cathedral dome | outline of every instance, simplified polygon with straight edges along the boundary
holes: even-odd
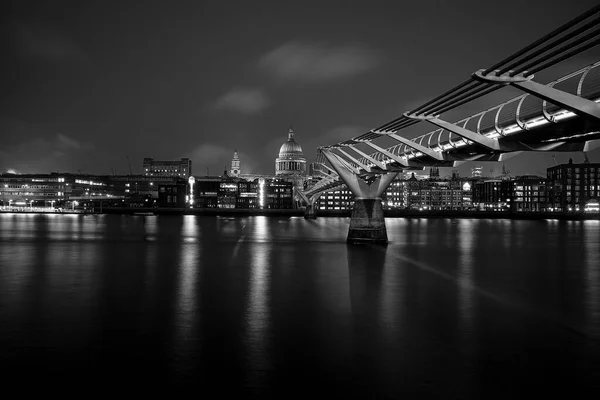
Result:
[[[279,158],[297,158],[298,156],[303,157],[303,152],[301,146],[296,142],[294,138],[294,134],[292,128],[290,128],[288,134],[288,139],[280,148],[279,154]]]
[[[304,158],[301,146],[294,140],[294,130],[290,127],[288,134],[288,140],[281,146],[278,157],[275,163],[276,171],[276,175],[289,175],[300,176],[305,174],[306,170],[306,159]]]

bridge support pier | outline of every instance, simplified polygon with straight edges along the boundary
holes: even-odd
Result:
[[[387,244],[388,240],[386,227],[383,213],[382,202],[380,198],[374,199],[362,199],[356,198],[354,204],[352,211],[347,239],[348,243],[364,243]]]
[[[316,212],[316,208],[313,203],[309,203],[305,208],[304,219],[316,219],[317,217]]]
[[[347,243],[362,243],[387,244],[388,240],[383,212],[381,196],[393,180],[397,175],[398,171],[383,174],[379,175],[369,183],[360,178],[353,172],[346,168],[343,163],[339,160],[337,155],[329,150],[323,149],[322,152],[355,197],[355,202],[353,207],[347,239]]]

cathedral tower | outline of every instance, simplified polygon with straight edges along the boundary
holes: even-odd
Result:
[[[230,174],[228,174],[232,177],[238,177],[241,175],[241,171],[240,158],[239,160],[237,149],[234,150],[234,155],[231,162],[231,167]]]

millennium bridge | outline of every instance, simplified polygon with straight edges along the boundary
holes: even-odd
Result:
[[[595,62],[582,65],[575,71],[546,84],[535,82],[535,74],[592,49],[600,43],[600,6],[596,6],[501,61],[487,68],[473,72],[467,80],[420,106],[368,132],[338,143],[318,147],[315,173],[320,177],[316,183],[299,194],[306,204],[305,218],[316,218],[315,202],[322,193],[346,186],[355,196],[347,240],[353,242],[387,243],[387,235],[381,200],[381,196],[400,171],[407,170],[421,170],[427,167],[454,167],[469,161],[502,161],[524,152],[562,152],[589,151],[600,146],[600,58],[597,53],[591,55]],[[525,93],[501,104],[454,122],[446,121],[441,114],[458,109],[465,104],[509,86]],[[435,126],[433,130],[412,138],[401,136],[400,131],[423,122]],[[384,147],[380,139],[397,142],[393,147]]]

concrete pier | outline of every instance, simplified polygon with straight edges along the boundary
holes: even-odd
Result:
[[[317,218],[316,211],[314,204],[308,204],[305,209],[304,216],[305,219],[315,219]]]
[[[349,243],[362,243],[387,244],[387,234],[383,212],[381,197],[386,189],[397,175],[399,171],[393,171],[380,174],[374,179],[367,182],[358,176],[358,171],[348,166],[350,165],[330,150],[321,150],[322,154],[326,157],[341,179],[355,196],[355,203],[352,211],[347,241]]]
[[[362,243],[387,244],[388,241],[381,199],[356,199],[352,211],[347,239],[347,243]]]

